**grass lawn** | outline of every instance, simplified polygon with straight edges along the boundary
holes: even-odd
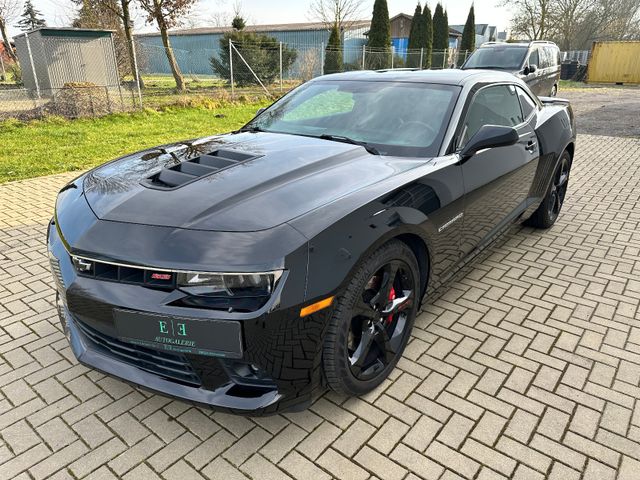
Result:
[[[234,130],[246,123],[264,103],[228,104],[212,109],[200,107],[174,107],[159,111],[148,110],[134,113],[109,115],[101,118],[68,120],[53,118],[28,122],[8,121],[0,122],[0,183],[68,171],[86,169],[127,153],[161,144]]]

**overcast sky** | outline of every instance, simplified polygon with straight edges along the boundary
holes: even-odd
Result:
[[[251,24],[285,23],[306,22],[311,20],[308,15],[310,0],[241,0],[242,9]],[[41,11],[50,26],[68,26],[74,14],[74,8],[69,0],[32,0],[37,9]],[[475,0],[475,11],[476,23],[487,23],[497,26],[499,30],[504,30],[508,25],[510,17],[509,11],[504,7],[497,7],[501,0]],[[231,12],[235,0],[201,0],[186,22],[192,25],[198,24],[204,26],[211,24],[211,19],[215,13],[220,11]],[[466,21],[466,17],[472,0],[445,0],[441,3],[446,7],[450,24],[462,24]],[[388,0],[390,17],[402,12],[412,14],[416,5],[416,0]],[[136,31],[143,31],[155,30],[155,26],[146,26],[142,15],[139,12],[136,16]],[[370,19],[374,0],[364,0],[362,19]],[[13,27],[15,20],[9,28],[10,35],[17,34],[18,30]],[[429,3],[433,11],[437,0],[431,0]]]

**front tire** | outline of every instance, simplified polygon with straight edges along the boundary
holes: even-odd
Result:
[[[556,84],[554,84],[551,91],[550,96],[552,97],[556,97],[557,95],[558,89],[558,85]]]
[[[401,356],[408,341],[418,308],[420,293],[420,273],[417,260],[410,248],[401,241],[393,240],[379,248],[359,265],[353,274],[344,292],[337,301],[328,329],[323,348],[323,367],[329,387],[340,394],[361,395],[372,390],[381,384],[395,366]]]
[[[557,167],[546,195],[538,208],[528,220],[527,224],[536,228],[546,229],[551,227],[554,224],[558,217],[565,199],[568,186],[569,177],[571,166],[571,157],[568,151],[565,150],[561,156]]]

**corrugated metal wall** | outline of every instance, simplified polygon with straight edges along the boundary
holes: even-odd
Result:
[[[41,91],[50,89],[50,84],[48,76],[46,56],[44,51],[39,32],[35,32],[29,35],[29,45],[33,60],[33,67],[30,58],[26,35],[20,35],[15,38],[16,49],[19,61],[22,68],[23,82],[26,89],[36,91],[36,82],[34,78],[33,71],[35,68],[35,73],[38,81],[38,85]]]
[[[603,83],[640,83],[640,41],[605,41],[601,42],[594,42],[590,59],[588,65],[588,72],[587,76],[588,82]]]
[[[118,73],[116,67],[114,48],[110,37],[90,38],[69,38],[58,36],[42,36],[43,49],[46,54],[50,84],[53,89],[62,88],[65,83],[76,82],[87,82],[102,86],[115,86],[119,84]]]
[[[192,34],[170,35],[171,44],[178,63],[183,73],[187,74],[208,75],[214,75],[210,62],[210,57],[220,55],[220,46],[219,42],[223,35],[219,33],[207,33],[203,34]],[[317,51],[319,56],[323,46],[328,42],[329,34],[328,30],[289,30],[287,31],[270,31],[258,32],[267,35],[298,51],[298,60],[305,58],[305,53],[312,50]],[[152,74],[170,74],[170,70],[161,39],[159,35],[137,36],[137,42],[142,72]],[[369,28],[361,28],[344,32],[344,63],[351,63],[358,62],[361,57],[361,49],[366,40],[364,33]],[[292,70],[297,70],[297,66],[293,65]]]

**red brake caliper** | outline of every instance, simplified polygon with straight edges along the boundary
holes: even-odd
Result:
[[[396,295],[394,287],[392,287],[390,291],[388,300],[391,302],[396,298]],[[392,322],[393,318],[393,314],[389,314],[386,320],[387,324],[390,324]]]

